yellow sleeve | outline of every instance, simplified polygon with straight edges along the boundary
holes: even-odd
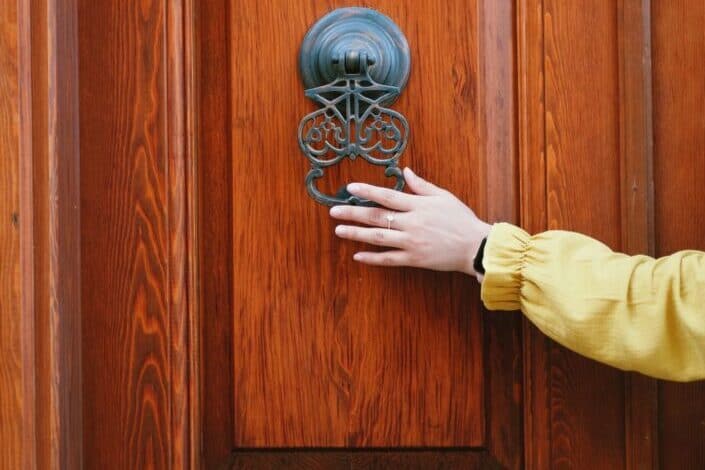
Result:
[[[484,265],[486,271],[481,290],[482,299],[489,310],[520,310],[542,331],[557,342],[578,353],[621,369],[638,371],[647,375],[670,380],[687,381],[705,378],[705,252],[684,251],[658,259],[645,256],[629,256],[611,251],[607,246],[589,237],[572,232],[550,231],[531,236],[519,228],[503,222],[492,227],[485,250]]]

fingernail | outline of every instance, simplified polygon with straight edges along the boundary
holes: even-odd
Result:
[[[359,184],[355,183],[350,183],[352,184],[348,184],[347,188],[349,192],[354,193],[360,190],[361,188],[361,186]]]
[[[336,206],[335,206],[331,208],[329,212],[331,216],[335,216],[340,215],[342,211],[340,207]]]
[[[337,235],[341,235],[345,234],[346,230],[347,229],[343,226],[340,225],[335,227],[335,232]]]
[[[406,171],[408,175],[412,176],[416,176],[414,172],[412,171],[410,167],[405,167],[405,173]]]
[[[363,258],[363,256],[359,253],[355,253],[353,256],[353,260],[358,261],[362,260]]]

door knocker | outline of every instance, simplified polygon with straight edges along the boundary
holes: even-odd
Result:
[[[309,31],[302,42],[299,63],[306,96],[320,104],[321,108],[305,116],[299,124],[298,135],[300,148],[312,165],[305,179],[308,194],[318,202],[330,206],[342,204],[363,205],[375,205],[371,202],[351,195],[343,186],[335,196],[321,193],[316,186],[316,180],[324,175],[324,169],[340,162],[345,158],[353,160],[359,157],[372,164],[385,167],[384,176],[396,178],[395,189],[402,190],[405,183],[397,162],[408,143],[409,125],[404,115],[385,106],[392,104],[407,82],[410,69],[410,56],[406,38],[397,26],[385,15],[367,8],[340,8],[321,18]]]

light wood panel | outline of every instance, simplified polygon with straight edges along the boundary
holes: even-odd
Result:
[[[312,23],[331,8],[353,3],[340,2],[327,5],[239,2],[231,11],[231,45],[232,116],[234,289],[234,347],[235,445],[244,447],[283,446],[480,446],[484,441],[482,345],[477,286],[462,276],[406,270],[384,270],[361,266],[350,260],[356,247],[336,239],[326,209],[311,202],[302,184],[309,165],[294,143],[300,117],[315,107],[306,101],[296,73],[299,41]],[[413,76],[395,108],[408,116],[413,136],[401,163],[412,165],[419,173],[443,184],[471,204],[482,200],[478,114],[478,6],[470,2],[422,2],[375,2],[373,6],[392,17],[406,33],[412,49]],[[379,169],[359,170],[350,166],[328,175],[328,192],[354,177],[379,182]],[[257,50],[258,54],[241,54],[247,50]]]
[[[654,158],[656,241],[656,254],[662,256],[684,249],[705,250],[705,191],[703,181],[705,174],[705,115],[702,110],[705,105],[705,65],[702,58],[705,53],[705,5],[701,2],[653,0],[653,8]],[[659,383],[659,453],[661,468],[702,468],[705,464],[705,381],[689,384]]]

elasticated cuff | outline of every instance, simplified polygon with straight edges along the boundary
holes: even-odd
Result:
[[[488,310],[519,310],[521,290],[523,279],[522,273],[524,265],[524,261],[531,237],[527,232],[513,225],[506,223],[500,223],[493,225],[487,240],[483,261],[485,273],[481,289],[481,298]]]

